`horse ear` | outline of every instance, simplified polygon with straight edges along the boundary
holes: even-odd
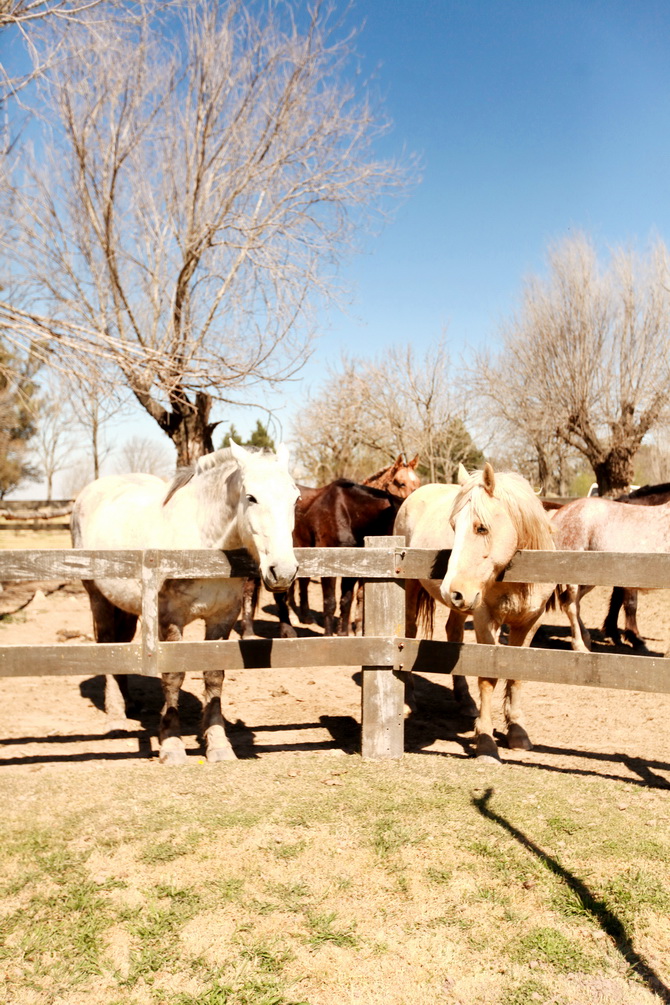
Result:
[[[461,462],[459,463],[457,474],[457,481],[459,485],[464,485],[469,477],[467,470]]]
[[[248,456],[248,452],[242,445],[237,443],[231,438],[230,441],[230,448],[233,458],[242,466],[245,462]]]
[[[483,485],[488,494],[493,495],[495,484],[495,476],[493,468],[489,462],[486,462],[483,472]]]
[[[286,444],[283,442],[279,444],[276,450],[276,455],[280,463],[288,469],[289,461],[289,450]]]
[[[417,454],[411,462],[409,462],[407,466],[413,469],[415,468],[417,464],[419,459],[419,455]]]

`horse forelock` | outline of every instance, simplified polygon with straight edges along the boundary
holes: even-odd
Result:
[[[473,518],[485,525],[489,525],[491,520],[493,500],[498,500],[505,508],[511,520],[516,532],[519,550],[553,550],[554,546],[551,525],[542,505],[529,483],[521,476],[513,472],[496,472],[493,498],[483,485],[483,472],[478,471],[473,473],[464,485],[455,501],[452,511],[452,522],[465,506],[470,502]]]

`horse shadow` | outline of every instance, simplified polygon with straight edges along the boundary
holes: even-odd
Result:
[[[127,711],[128,719],[139,723],[137,728],[155,734],[158,729],[161,708],[164,700],[160,679],[134,674],[128,674],[130,700]],[[194,736],[198,734],[203,707],[202,702],[194,695],[182,689],[179,694],[179,713],[182,736]],[[105,675],[100,675],[81,681],[80,686],[81,697],[89,701],[104,714],[105,708]]]

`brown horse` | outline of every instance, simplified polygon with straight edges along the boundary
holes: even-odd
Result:
[[[638,589],[616,586],[612,591],[608,611],[603,624],[604,635],[617,644],[621,642],[621,633],[618,627],[618,614],[623,605],[625,620],[624,638],[635,648],[644,650],[647,646],[639,631],[636,618],[638,595]],[[654,485],[646,485],[630,493],[618,497],[615,501],[629,504],[651,506],[662,505],[670,500],[670,482]]]
[[[395,512],[402,501],[421,484],[415,471],[419,456],[406,463],[399,454],[395,462],[370,476],[361,484],[342,478],[316,489],[298,486],[302,497],[297,502],[294,535],[294,547],[345,547],[362,546],[365,537],[391,534]],[[335,577],[322,577],[322,585],[325,635],[333,635],[336,602]],[[258,582],[250,581],[246,586],[242,617],[242,636],[253,635],[253,617],[258,595]],[[339,633],[347,634],[356,578],[343,578],[341,587]],[[290,621],[288,594],[276,594],[281,637],[295,637],[295,632]],[[299,581],[300,599],[299,616],[303,625],[313,622],[308,601],[309,579],[302,577]]]

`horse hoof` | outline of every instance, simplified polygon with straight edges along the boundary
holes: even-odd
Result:
[[[295,629],[290,625],[282,624],[280,627],[280,638],[297,638],[297,633]]]
[[[161,750],[159,757],[159,763],[169,766],[179,766],[185,764],[187,760],[187,756],[185,750],[183,749],[177,749]]]
[[[137,723],[125,718],[113,718],[107,720],[105,729],[107,734],[126,733],[137,729]]]
[[[502,766],[502,761],[498,756],[494,756],[490,754],[477,754],[476,757],[476,763],[479,765],[486,765],[491,764],[500,767]]]
[[[517,724],[511,724],[508,728],[507,734],[508,746],[511,749],[515,749],[532,750],[532,744],[526,730],[521,726]]]
[[[231,746],[226,747],[219,747],[207,750],[206,757],[208,763],[217,763],[225,761],[237,760],[237,758]]]
[[[494,739],[489,735],[484,733],[477,736],[476,745],[476,757],[478,763],[500,763],[500,759],[498,749]]]

